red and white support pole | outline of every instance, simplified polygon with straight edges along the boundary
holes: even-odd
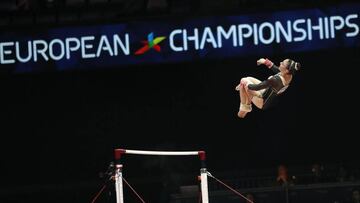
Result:
[[[121,157],[124,153],[125,155],[125,150],[121,149],[115,149],[115,182],[116,198],[116,202],[119,203],[124,203],[123,187],[123,183],[122,168],[123,166],[121,162]]]
[[[199,151],[199,153],[198,153],[201,164],[200,174],[201,182],[201,189],[202,199],[202,203],[207,203],[209,202],[208,193],[208,187],[207,172],[205,160],[206,160],[206,155],[204,151]]]

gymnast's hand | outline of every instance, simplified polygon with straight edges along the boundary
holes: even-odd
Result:
[[[262,58],[261,57],[258,61],[257,59],[257,64],[258,66],[265,63],[266,59]]]

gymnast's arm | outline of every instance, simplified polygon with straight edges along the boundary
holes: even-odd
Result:
[[[280,72],[279,67],[275,65],[274,64],[272,61],[266,58],[267,59],[261,58],[257,61],[257,65],[261,65],[262,64],[266,66],[270,69],[275,73],[276,73]]]
[[[271,77],[271,78],[264,81],[258,84],[250,84],[248,85],[248,89],[251,90],[256,91],[264,89],[271,87],[272,87],[272,83],[273,85],[276,81],[277,80],[273,77]]]
[[[270,68],[274,73],[279,73],[280,71],[279,67],[273,64]]]

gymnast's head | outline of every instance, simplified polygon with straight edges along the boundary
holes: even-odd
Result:
[[[281,62],[280,61],[280,65],[279,67],[281,72],[282,72],[286,73],[284,74],[295,75],[295,73],[301,69],[301,65],[300,63],[295,61],[291,59],[286,59]]]

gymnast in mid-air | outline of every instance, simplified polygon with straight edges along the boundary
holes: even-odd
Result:
[[[238,113],[238,117],[243,118],[250,112],[252,111],[252,104],[253,104],[260,109],[263,109],[263,107],[277,96],[284,92],[290,84],[296,72],[300,70],[301,66],[300,63],[295,61],[291,59],[286,59],[281,62],[279,66],[274,65],[274,63],[268,59],[261,58],[257,61],[257,65],[264,65],[273,71],[275,74],[269,77],[267,80],[261,81],[253,77],[245,77],[240,80],[240,84],[236,86],[235,90],[239,91],[240,99],[240,107]]]

